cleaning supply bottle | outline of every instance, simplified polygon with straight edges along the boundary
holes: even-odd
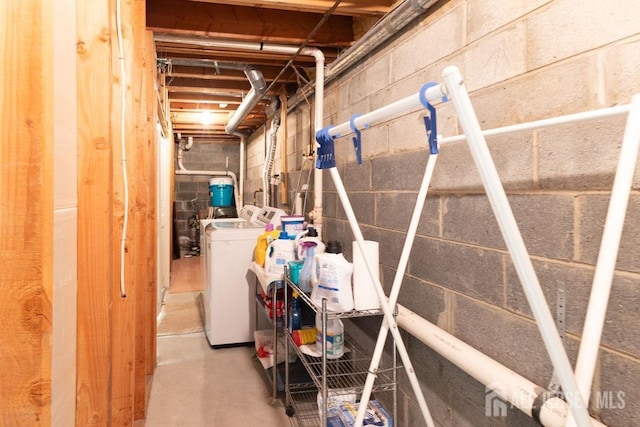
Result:
[[[322,355],[322,344],[323,336],[324,335],[326,348],[327,359],[336,359],[341,357],[344,353],[344,325],[340,319],[327,319],[327,328],[326,333],[323,334],[322,323],[322,314],[317,312],[316,319],[316,350]]]
[[[323,298],[327,300],[326,306],[328,311],[337,312],[343,312],[353,310],[354,306],[352,283],[353,264],[350,263],[343,257],[341,245],[338,241],[329,241],[326,246],[326,252],[314,256],[311,271],[311,279],[313,287],[311,298],[317,306],[321,306]]]
[[[317,230],[313,226],[309,225],[307,229],[297,235],[295,240],[295,244],[297,256],[298,259],[303,260],[305,259],[307,255],[305,249],[306,248],[310,247],[309,243],[316,247],[315,254],[317,254],[325,252],[325,245],[319,238]]]
[[[265,261],[265,273],[272,275],[279,275],[283,278],[284,272],[284,268],[289,261],[295,260],[294,241],[290,239],[286,232],[282,231],[279,235],[278,239],[271,242],[268,246]]]
[[[288,328],[290,335],[293,331],[301,329],[302,325],[301,317],[302,317],[301,307],[299,301],[298,294],[295,290],[292,295],[292,301],[289,313]]]
[[[310,245],[304,249],[306,256],[304,263],[298,277],[298,286],[303,293],[309,294],[312,292],[313,286],[311,280],[311,272],[313,264],[313,260],[315,255],[316,245],[309,242],[305,244]]]
[[[256,263],[262,267],[264,267],[265,263],[265,259],[268,246],[271,242],[277,239],[279,235],[279,231],[275,230],[273,224],[268,223],[265,227],[265,231],[258,237],[256,245],[254,251],[254,259]]]

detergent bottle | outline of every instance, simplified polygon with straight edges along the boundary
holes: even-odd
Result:
[[[271,242],[277,239],[279,235],[279,231],[275,230],[273,224],[270,223],[265,225],[265,231],[258,237],[256,245],[254,251],[254,259],[256,263],[262,267],[264,267],[265,263],[265,259],[268,246]]]
[[[314,252],[316,254],[323,253],[325,250],[325,244],[319,239],[317,230],[312,226],[308,226],[308,228],[300,233],[297,234],[295,240],[295,245],[297,256],[299,260],[303,260],[307,257],[305,249],[311,246],[315,246],[316,248]],[[314,245],[309,245],[310,242]]]
[[[340,319],[327,319],[327,329],[323,334],[322,323],[322,313],[316,313],[316,349],[318,353],[322,354],[323,335],[326,348],[326,355],[327,359],[337,359],[344,355],[344,325]]]
[[[329,241],[326,246],[326,252],[314,256],[311,271],[311,279],[313,286],[311,298],[317,306],[322,306],[322,300],[326,298],[326,307],[328,311],[337,312],[344,312],[353,310],[354,306],[352,283],[353,264],[349,263],[343,256],[340,242],[336,241]]]
[[[285,231],[281,231],[277,239],[271,242],[268,246],[265,259],[265,273],[272,275],[277,275],[284,276],[284,269],[288,262],[295,260],[294,240],[289,239],[288,235]]]

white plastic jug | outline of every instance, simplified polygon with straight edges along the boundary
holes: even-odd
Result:
[[[265,261],[265,273],[273,275],[284,275],[284,269],[288,262],[295,260],[294,241],[289,239],[286,232],[281,232],[279,238],[271,242],[268,246]]]
[[[325,335],[325,339],[327,359],[336,359],[341,357],[344,353],[344,326],[340,319],[327,319],[327,330]],[[322,324],[322,318],[321,313],[317,313],[316,318],[316,350],[322,355],[322,339],[323,335]]]
[[[337,312],[353,311],[354,305],[352,286],[352,281],[353,265],[346,260],[343,255],[340,243],[336,241],[329,241],[326,247],[326,252],[314,256],[311,272],[311,279],[313,288],[311,297],[314,303],[320,307],[322,306],[322,299],[326,299],[326,306],[328,311]]]

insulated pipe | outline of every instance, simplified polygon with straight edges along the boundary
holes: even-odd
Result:
[[[565,395],[570,397],[571,402],[570,409],[580,427],[585,427],[591,425],[585,402],[580,395],[570,362],[544,296],[530,258],[516,222],[479,124],[458,68],[454,66],[447,66],[443,72],[443,77],[461,125],[466,135],[469,148],[484,185],[486,193],[517,272],[546,348],[556,372]]]
[[[586,401],[590,395],[610,294],[622,232],[640,144],[640,94],[633,96],[620,153],[618,166],[613,185],[605,224],[597,262],[576,365],[576,378],[582,398]],[[568,427],[575,427],[575,420],[570,416]]]
[[[405,307],[398,305],[397,324],[402,328],[491,390],[501,398],[514,406],[527,415],[537,419],[541,425],[548,427],[564,427],[569,413],[568,403],[551,393],[438,327]],[[606,427],[600,422],[591,418],[591,424],[595,427]],[[550,397],[545,400],[545,395]]]
[[[348,49],[335,61],[330,66],[327,71],[327,82],[332,80],[362,59],[373,50],[393,36],[397,34],[415,19],[427,11],[438,0],[405,0],[396,7],[379,21]]]

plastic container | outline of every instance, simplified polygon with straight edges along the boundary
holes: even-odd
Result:
[[[263,268],[265,264],[265,259],[268,246],[274,240],[278,239],[280,232],[273,229],[273,224],[266,224],[264,232],[258,237],[254,251],[254,261]]]
[[[340,319],[327,319],[327,330],[325,336],[327,359],[336,359],[341,357],[344,353],[344,325]],[[317,313],[316,318],[316,328],[317,332],[316,337],[316,348],[319,353],[322,354],[322,340],[323,336],[322,323],[322,317],[321,313]]]
[[[313,286],[311,278],[311,274],[316,247],[317,246],[311,246],[306,249],[307,258],[303,261],[303,265],[298,277],[298,281],[297,285],[304,293],[309,294],[313,291]]]
[[[315,327],[311,327],[307,326],[308,327],[302,327],[301,329],[292,331],[291,335],[294,342],[297,346],[314,343],[316,339],[317,331]]]
[[[217,207],[226,206],[232,206],[233,180],[229,177],[218,177],[216,178],[211,178],[209,181],[209,186],[211,202],[211,206]]]
[[[301,329],[302,325],[302,317],[301,308],[297,292],[294,291],[291,306],[289,310],[288,328],[290,335],[294,331]]]
[[[340,243],[336,241],[329,241],[326,247],[325,253],[315,255],[313,261],[311,269],[311,279],[313,287],[311,298],[318,307],[322,306],[322,299],[327,299],[326,306],[328,311],[337,312],[343,312],[353,310],[354,306],[352,287],[352,281],[353,265],[346,260],[343,255]]]
[[[296,237],[296,235],[303,231],[304,216],[298,215],[291,215],[287,216],[281,216],[282,230],[288,233],[290,239],[294,240]]]
[[[289,271],[289,277],[292,282],[297,285],[299,285],[299,275],[303,266],[304,262],[302,261],[297,260],[293,261],[289,261],[288,263]]]
[[[307,255],[305,249],[313,245],[316,247],[315,254],[317,254],[325,252],[325,244],[319,239],[317,231],[314,227],[310,226],[307,229],[297,235],[295,239],[296,244],[295,245],[298,259],[304,260]]]
[[[265,273],[273,275],[279,275],[283,277],[285,264],[286,266],[289,261],[295,261],[294,241],[290,240],[286,232],[282,231],[279,235],[278,239],[271,242],[267,249],[265,260]]]

